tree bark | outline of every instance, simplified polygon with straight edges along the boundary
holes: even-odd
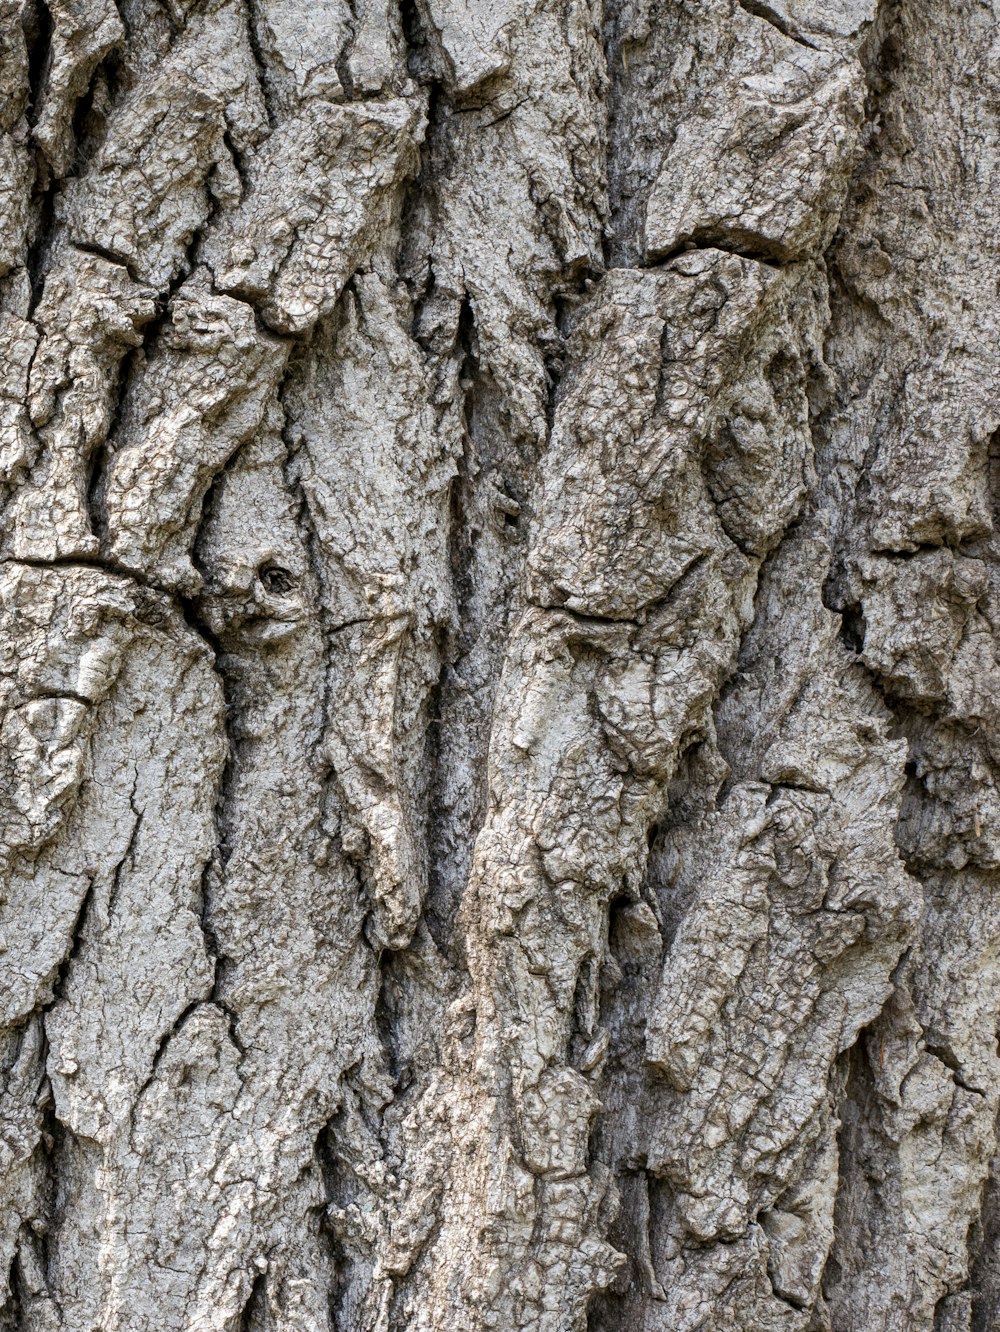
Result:
[[[429,0],[0,0],[0,914],[0,1332],[987,1332],[1000,1326],[1000,546],[995,527],[1000,490],[1000,10],[979,0]]]

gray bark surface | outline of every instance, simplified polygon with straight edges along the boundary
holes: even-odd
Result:
[[[0,0],[0,1332],[989,1332],[1000,1327],[1000,116],[1000,6],[987,0],[404,0]]]

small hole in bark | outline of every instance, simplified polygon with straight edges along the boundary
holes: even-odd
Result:
[[[272,563],[261,568],[258,572],[258,578],[265,590],[280,596],[288,595],[294,587],[294,576],[287,570]]]
[[[859,605],[849,605],[844,607],[841,613],[842,620],[840,634],[841,640],[849,651],[859,655],[863,650],[866,632],[865,621]]]

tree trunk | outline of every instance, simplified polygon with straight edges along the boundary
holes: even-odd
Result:
[[[987,1332],[1000,1326],[1000,826],[1000,313],[1000,12],[982,0],[591,0],[152,0],[0,0],[0,498],[0,1332]]]

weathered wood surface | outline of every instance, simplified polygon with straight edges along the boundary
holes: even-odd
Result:
[[[1000,1326],[1000,1179],[997,1172],[1000,982],[1000,8],[982,0],[542,0],[71,0],[0,0],[0,1330],[35,1332],[990,1332]]]

